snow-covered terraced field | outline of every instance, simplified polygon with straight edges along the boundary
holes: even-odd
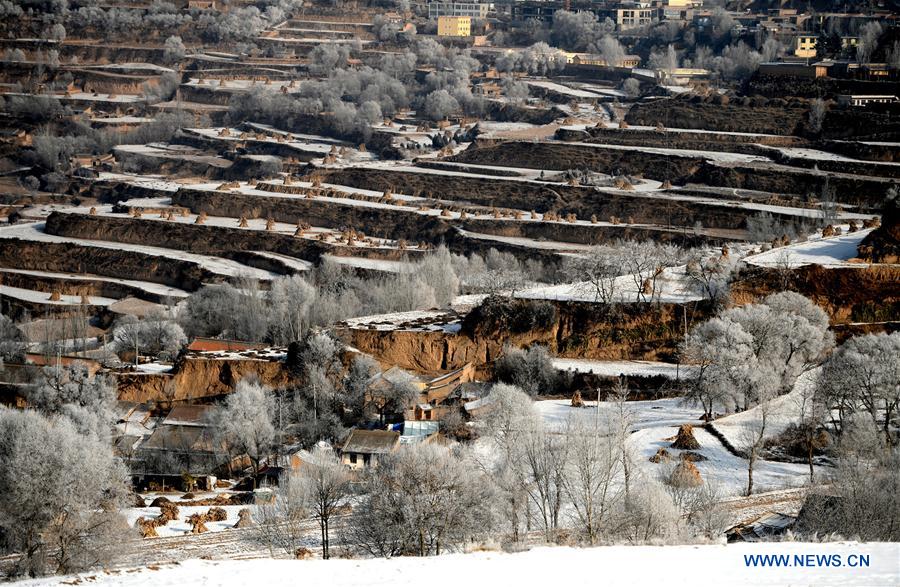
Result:
[[[684,303],[703,299],[702,295],[694,288],[684,272],[684,267],[672,267],[664,270],[662,274],[657,280],[657,292],[654,299],[664,303]],[[589,282],[578,282],[555,285],[548,285],[524,289],[516,293],[516,297],[527,299],[539,299],[592,302],[597,301],[596,292]],[[614,295],[617,302],[626,302],[650,301],[650,294],[640,295],[640,288],[631,275],[616,277]]]
[[[19,224],[0,228],[0,238],[10,239],[15,238],[36,242],[69,243],[83,246],[135,252],[155,256],[192,262],[213,273],[228,277],[245,276],[262,280],[272,280],[277,274],[245,265],[226,259],[205,255],[200,255],[177,250],[123,243],[64,237],[44,233],[44,222],[36,223]]]
[[[747,263],[762,267],[774,267],[785,266],[793,268],[816,264],[831,268],[850,267],[867,267],[867,263],[852,263],[848,260],[857,257],[857,247],[861,242],[873,229],[860,230],[853,233],[846,232],[848,227],[844,226],[844,234],[832,237],[818,238],[813,237],[806,241],[772,249],[765,252],[749,256],[744,259]]]
[[[20,288],[4,285],[0,285],[0,295],[30,303],[35,303],[59,306],[70,306],[83,304],[81,295],[74,295],[60,294],[60,300],[50,300],[51,294],[46,292]],[[91,306],[108,306],[116,301],[115,299],[92,295],[88,297],[85,304]]]
[[[0,268],[0,274],[5,273],[12,273],[52,279],[71,281],[87,280],[120,284],[142,290],[155,295],[173,298],[186,298],[189,294],[184,290],[160,284],[150,282],[133,280],[121,279],[85,274],[78,274],[40,271],[13,269]]]
[[[397,261],[378,259],[329,255],[323,255],[322,258],[346,267],[393,273],[400,273],[412,270],[412,264],[404,261]]]
[[[460,329],[460,322],[454,314],[439,310],[432,311],[415,311],[365,316],[346,320],[343,324],[349,328],[364,328],[384,331],[399,330],[410,330],[456,332]]]
[[[273,222],[271,230],[267,229],[267,218],[245,218],[247,227],[239,227],[240,218],[213,216],[207,216],[203,225],[252,231],[269,232],[293,236],[297,229],[297,225],[292,223],[278,222]],[[334,229],[321,227],[310,227],[304,231],[303,239],[316,240],[322,235],[328,238],[325,242],[334,242],[341,235],[340,231]],[[183,216],[176,214],[170,219],[161,217],[159,213],[148,213],[141,216],[141,220],[158,221],[164,223],[173,223],[194,225],[198,215]],[[394,241],[369,236],[366,241],[359,240],[354,243],[355,248],[395,248]],[[132,218],[126,213],[114,213],[111,205],[95,207],[96,215],[113,218]],[[146,206],[151,207],[168,206],[160,199],[139,199],[140,205],[133,200],[128,201],[129,206],[134,207]],[[61,211],[66,213],[89,214],[90,209],[82,207],[68,209]],[[415,244],[408,247],[415,248]]]

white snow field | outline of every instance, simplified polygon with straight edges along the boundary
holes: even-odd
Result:
[[[677,426],[684,423],[700,424],[702,409],[683,405],[678,397],[657,400],[639,401],[628,401],[626,407],[630,423],[629,430],[633,432],[644,429]],[[585,408],[572,408],[570,400],[544,400],[535,402],[535,408],[549,430],[563,432],[571,417],[587,418],[588,423],[597,413],[597,405],[595,401],[585,401]],[[615,417],[617,406],[613,402],[603,401],[600,406],[601,423],[610,421]]]
[[[812,393],[821,368],[816,368],[803,374],[798,378],[792,391],[769,401],[767,406],[765,438],[769,438],[777,436],[787,429],[789,425],[800,420],[801,411],[806,412],[811,408]],[[729,441],[734,447],[739,447],[742,442],[745,431],[758,424],[762,416],[760,407],[756,406],[748,410],[723,417],[712,422],[713,427]]]
[[[673,379],[684,377],[692,373],[694,369],[690,366],[651,361],[631,360],[609,361],[581,359],[554,358],[552,362],[557,369],[571,371],[579,373],[591,373],[603,376],[661,376]]]
[[[491,551],[418,558],[302,560],[253,559],[249,560],[190,560],[177,564],[150,565],[134,569],[113,569],[67,577],[51,577],[21,582],[22,586],[39,586],[83,584],[129,587],[180,587],[186,585],[213,587],[242,585],[291,586],[297,585],[349,587],[393,587],[423,580],[431,587],[457,587],[461,585],[504,587],[543,587],[554,585],[595,587],[608,585],[684,587],[725,586],[888,586],[900,583],[900,544],[843,542],[818,544],[790,542],[786,543],[744,543],[727,545],[611,546],[589,548],[543,547],[513,554]],[[753,555],[778,555],[786,562],[785,566],[763,565]]]
[[[703,480],[709,482],[726,497],[740,495],[746,490],[748,461],[729,452],[720,440],[704,429],[696,427],[701,423],[695,420],[685,422],[695,424],[694,435],[701,447],[695,451],[708,459],[695,464]],[[677,462],[679,450],[671,448],[672,441],[678,430],[677,426],[649,427],[635,432],[628,438],[637,465],[650,477],[658,478],[667,472],[666,465],[653,463],[648,460],[661,448],[665,448],[673,457],[673,463]],[[754,493],[784,488],[801,486],[808,481],[809,469],[805,463],[794,464],[758,459],[754,468]]]
[[[832,268],[849,267],[866,267],[866,263],[852,263],[847,261],[857,257],[857,246],[873,229],[860,230],[853,233],[846,232],[848,226],[843,226],[844,234],[832,237],[811,238],[807,241],[773,249],[759,254],[749,256],[744,259],[749,264],[764,267],[786,266],[793,268],[814,264]]]
[[[82,304],[82,299],[80,295],[72,295],[64,294],[60,295],[60,300],[56,301],[50,301],[50,293],[4,285],[0,285],[0,295],[16,299],[27,302],[51,305],[67,306],[78,305]],[[85,305],[96,306],[107,306],[115,302],[115,299],[91,295]]]

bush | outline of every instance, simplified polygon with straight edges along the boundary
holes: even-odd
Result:
[[[553,366],[551,358],[545,346],[534,345],[526,351],[519,349],[508,347],[504,350],[504,355],[497,360],[494,367],[495,376],[500,381],[518,386],[530,395],[551,394],[560,392],[564,387],[564,376]]]

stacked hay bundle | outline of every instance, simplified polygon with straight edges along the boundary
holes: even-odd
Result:
[[[674,441],[671,446],[674,448],[682,450],[696,450],[701,448],[699,443],[694,436],[693,430],[693,426],[689,424],[685,424],[680,426]]]
[[[237,528],[243,528],[250,527],[254,525],[251,517],[251,513],[248,508],[244,508],[238,511],[238,520],[234,527]]]

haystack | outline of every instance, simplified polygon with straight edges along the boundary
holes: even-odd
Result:
[[[680,426],[676,437],[671,446],[674,448],[682,450],[695,450],[701,448],[699,443],[694,436],[693,431],[693,426],[689,424],[685,424]]]
[[[157,524],[155,520],[151,519],[150,520],[140,517],[135,521],[135,526],[139,531],[142,537],[145,538],[158,537],[156,530]]]
[[[571,407],[577,408],[581,408],[585,405],[581,395],[580,391],[575,391],[572,397],[571,402]]]
[[[95,207],[91,207],[89,211],[89,215],[96,216],[97,214],[97,208]]]
[[[171,502],[165,502],[160,507],[160,515],[157,519],[161,521],[163,526],[164,525],[169,522],[178,519],[179,511],[178,506]]]
[[[59,291],[57,290],[53,290],[49,298],[49,301],[60,301],[61,299],[61,295]]]
[[[698,469],[693,463],[687,460],[682,460],[673,471],[669,480],[670,484],[676,487],[696,487],[702,485],[702,478]]]
[[[220,507],[213,507],[209,509],[206,515],[207,521],[225,521],[227,518],[227,511]]]
[[[664,448],[659,448],[657,452],[652,456],[650,457],[649,461],[653,463],[663,463],[671,461],[671,454]]]
[[[253,526],[254,524],[252,519],[250,510],[247,507],[238,511],[238,521],[234,527],[237,528],[244,528]]]
[[[91,300],[89,296],[86,294],[81,294],[80,300],[80,304],[83,305],[87,305],[91,304]]]
[[[151,502],[149,507],[160,507],[165,503],[170,503],[169,499],[163,496],[160,496],[156,498]]]
[[[304,559],[309,559],[313,557],[313,552],[309,549],[305,547],[299,547],[295,552],[295,558],[303,560]]]
[[[275,227],[275,223],[274,219],[270,218],[269,217],[266,221],[265,231],[274,231]]]
[[[248,223],[246,217],[242,216],[239,218],[238,227],[241,228],[248,228]]]
[[[202,514],[193,514],[184,520],[192,526],[191,530],[191,534],[197,534],[204,533],[208,531],[208,529],[205,525],[206,520],[206,515]]]

